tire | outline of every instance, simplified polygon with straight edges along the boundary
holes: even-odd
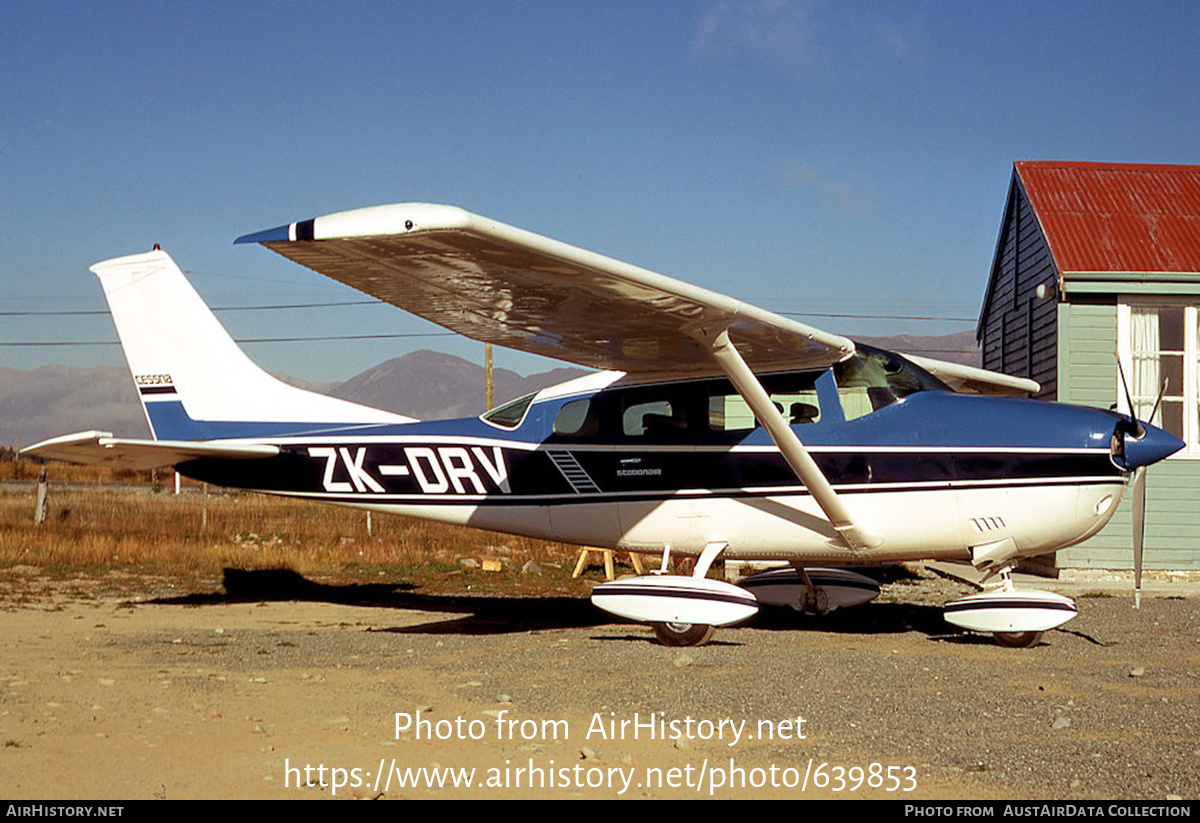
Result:
[[[1029,648],[1038,644],[1042,637],[1043,632],[1037,631],[1028,631],[1026,632],[998,632],[994,633],[994,637],[999,646],[1009,648]]]
[[[802,609],[805,614],[811,616],[823,616],[829,614],[832,610],[829,606],[829,600],[828,593],[822,588],[817,588],[814,596],[806,593],[803,599],[802,605]]]
[[[662,645],[674,647],[701,646],[708,642],[715,632],[714,626],[703,624],[677,623],[654,623],[652,626],[655,636]]]

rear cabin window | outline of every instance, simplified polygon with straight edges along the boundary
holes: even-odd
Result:
[[[635,402],[625,407],[622,416],[622,434],[631,437],[646,437],[656,441],[680,439],[688,432],[687,418],[684,412],[685,404],[665,399],[652,399],[641,402]]]
[[[519,426],[536,394],[529,394],[485,413],[481,418],[497,426],[510,429]]]
[[[572,437],[595,437],[598,429],[596,416],[593,411],[593,406],[591,398],[583,398],[570,401],[561,407],[555,418],[553,425],[553,434]]]

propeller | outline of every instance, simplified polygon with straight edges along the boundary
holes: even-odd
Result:
[[[1133,553],[1135,584],[1135,610],[1140,610],[1142,568],[1144,540],[1145,516],[1145,488],[1146,466],[1135,469],[1130,486],[1133,518]]]
[[[1147,464],[1143,463],[1134,467],[1130,485],[1133,522],[1132,540],[1135,583],[1135,610],[1140,610],[1142,573],[1145,527],[1146,475]],[[1122,431],[1122,453],[1128,459],[1124,441],[1128,437],[1139,440],[1145,437],[1147,430],[1136,417],[1130,391],[1119,358],[1117,364],[1119,374],[1129,409],[1129,421],[1118,428]],[[1149,416],[1150,421],[1154,419],[1167,389],[1170,380],[1164,378],[1158,397]]]

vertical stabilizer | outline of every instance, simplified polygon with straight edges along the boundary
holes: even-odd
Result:
[[[190,284],[168,254],[158,249],[151,252],[112,259],[95,264],[91,269],[100,279],[132,374],[155,439],[200,440],[245,437],[283,436],[351,425],[411,422],[410,418],[310,392],[286,384],[263,371],[243,353]]]

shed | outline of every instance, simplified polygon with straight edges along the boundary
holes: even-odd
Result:
[[[1139,419],[1149,417],[1165,380],[1166,390],[1152,422],[1184,439],[1186,448],[1148,472],[1145,567],[1200,570],[1200,211],[1200,166],[1025,161],[1015,163],[988,283],[976,331],[986,368],[1035,379],[1041,384],[1040,399],[1127,411],[1118,365],[1119,358]],[[1131,568],[1132,519],[1127,499],[1107,527],[1088,541],[1057,554],[1060,567]]]

